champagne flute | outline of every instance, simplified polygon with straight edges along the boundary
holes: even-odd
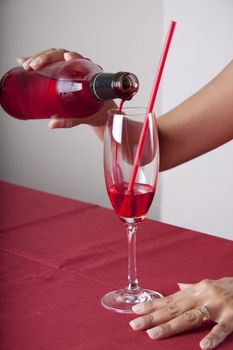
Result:
[[[102,297],[101,302],[104,307],[112,311],[123,313],[132,313],[132,306],[139,303],[162,297],[159,292],[143,289],[139,285],[137,277],[136,260],[136,234],[138,223],[142,222],[148,211],[154,197],[157,183],[159,168],[159,147],[157,129],[155,116],[153,113],[148,115],[148,128],[144,146],[135,182],[133,189],[129,190],[129,184],[139,140],[146,112],[145,108],[135,107],[129,107],[121,110],[117,109],[109,110],[107,123],[105,128],[104,143],[104,170],[106,187],[110,201],[116,213],[126,226],[128,239],[128,280],[125,288],[107,293]]]

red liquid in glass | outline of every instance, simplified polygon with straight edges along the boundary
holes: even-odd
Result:
[[[115,211],[119,217],[126,218],[141,218],[141,221],[147,213],[149,209],[152,202],[154,196],[155,190],[152,186],[145,184],[138,184],[136,183],[134,187],[133,192],[129,193],[128,188],[128,183],[123,182],[123,183],[113,185],[113,186],[108,189],[108,194],[112,205]]]

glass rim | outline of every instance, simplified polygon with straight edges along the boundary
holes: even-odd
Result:
[[[146,107],[142,107],[138,106],[140,107],[123,107],[121,110],[121,112],[125,112],[120,114],[120,109],[118,108],[109,109],[107,112],[108,112],[108,115],[115,115],[113,114],[132,116],[141,116],[142,114],[145,115],[147,109]],[[148,113],[150,114],[154,113],[154,110],[152,113]]]

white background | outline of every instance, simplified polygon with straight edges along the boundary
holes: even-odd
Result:
[[[1,75],[16,64],[15,57],[22,55],[28,55],[50,47],[60,47],[79,52],[103,66],[105,71],[113,71],[126,70],[134,72],[140,79],[140,91],[132,103],[136,105],[146,105],[148,100],[161,50],[169,24],[172,19],[177,20],[177,26],[163,76],[155,109],[158,116],[172,108],[199,89],[217,74],[233,58],[233,0],[227,0],[147,0],[143,1],[137,0],[102,0],[98,1],[86,0],[49,0],[9,0],[0,2],[0,38],[1,52],[0,71]],[[89,126],[81,126],[68,130],[47,130],[47,121],[21,121],[11,118],[1,108],[0,113],[0,157],[1,165],[0,176],[2,180],[110,207],[104,184],[102,160],[102,145]],[[233,193],[233,141],[220,148],[176,168],[160,174],[158,193],[149,214],[150,218],[227,238],[233,239],[233,217],[232,213]]]

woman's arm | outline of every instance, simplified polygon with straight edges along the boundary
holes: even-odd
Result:
[[[160,143],[160,150],[161,158],[160,170],[166,170],[185,162],[211,150],[233,139],[233,59],[221,73],[217,76],[209,83],[195,94],[175,108],[159,118],[158,123]]]

